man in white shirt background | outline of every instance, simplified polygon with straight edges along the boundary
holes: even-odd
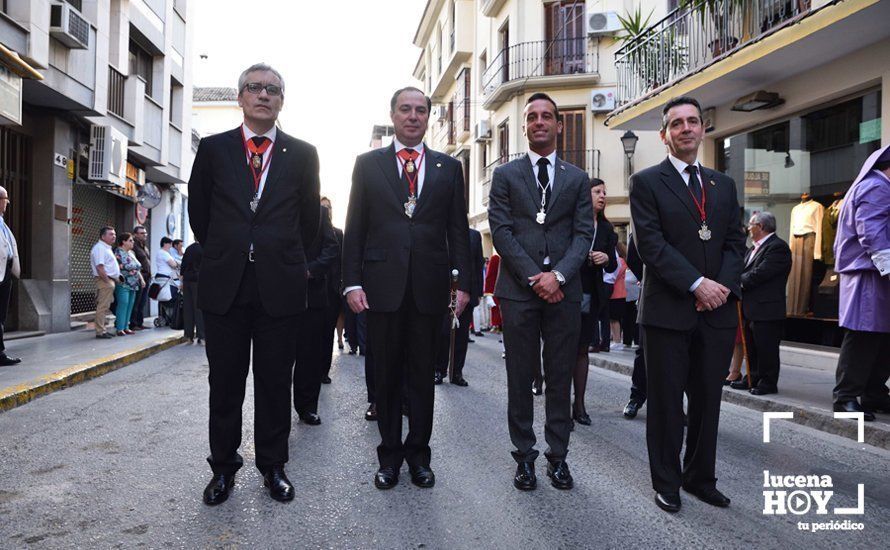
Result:
[[[174,241],[168,237],[162,237],[160,243],[160,247],[155,256],[155,276],[168,277],[170,280],[171,289],[178,288],[179,282],[179,272],[180,262],[173,255],[174,250],[173,245]],[[160,285],[166,283],[166,279],[160,281]]]
[[[96,338],[109,339],[115,336],[105,329],[106,318],[109,313],[116,282],[120,275],[120,269],[113,252],[112,245],[116,239],[115,228],[108,226],[103,226],[99,232],[99,239],[92,249],[90,256],[92,273],[96,278],[96,289],[97,287],[95,323]]]
[[[12,287],[12,279],[20,277],[20,262],[15,238],[5,222],[3,217],[10,202],[6,188],[0,187],[0,366],[11,366],[21,362],[20,358],[10,357],[5,353],[4,334],[7,314]]]

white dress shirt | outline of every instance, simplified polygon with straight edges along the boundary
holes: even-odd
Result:
[[[689,187],[690,174],[685,170],[690,164],[677,158],[670,154],[667,156],[671,163],[679,173],[685,184]],[[702,177],[701,166],[697,159],[693,164],[698,168],[699,182],[704,190],[704,181]],[[689,291],[694,292],[704,279],[702,275],[690,286]]]
[[[540,168],[537,163],[542,158],[546,158],[549,162],[547,168],[548,180],[552,196],[554,187],[555,173],[555,167],[557,156],[555,150],[545,157],[542,156],[533,151],[529,150],[528,154],[536,182],[540,190],[540,183],[538,179],[539,171]],[[549,255],[543,259],[543,265],[550,265],[551,261]]]
[[[270,166],[272,161],[269,157],[274,147],[274,143],[277,136],[277,127],[273,125],[271,129],[263,134],[258,134],[252,131],[246,124],[242,124],[243,133],[246,141],[256,136],[261,136],[269,138],[272,143],[269,148],[263,156],[263,163],[266,168],[262,174],[256,194],[258,199],[262,196]],[[249,167],[251,154],[246,150],[246,161]],[[268,161],[268,166],[265,165]]]
[[[97,241],[90,253],[92,274],[97,277],[99,276],[97,269],[97,265],[103,265],[106,276],[113,280],[117,280],[120,275],[120,270],[119,265],[113,251],[112,246],[102,241]]]
[[[753,242],[753,249],[745,265],[749,265],[753,261],[761,246],[771,237],[776,233],[772,232],[766,235],[760,239]]]

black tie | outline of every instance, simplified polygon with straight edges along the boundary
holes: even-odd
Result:
[[[546,191],[547,195],[544,199],[545,206],[549,202],[550,192],[548,185],[550,181],[549,178],[548,167],[550,163],[546,157],[542,157],[537,162],[538,170],[537,179],[539,183],[538,187],[539,195],[539,199],[542,198],[542,193]]]
[[[696,200],[701,204],[702,198],[702,190],[700,181],[698,175],[698,167],[695,165],[688,165],[685,170],[690,174],[689,183],[689,188]]]

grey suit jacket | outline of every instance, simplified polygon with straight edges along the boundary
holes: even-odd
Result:
[[[494,172],[491,185],[488,214],[494,245],[501,257],[501,266],[495,288],[495,297],[517,300],[531,300],[538,298],[529,284],[529,278],[543,271],[543,259],[549,254],[553,270],[560,272],[566,279],[563,291],[567,300],[580,302],[582,293],[578,272],[590,248],[593,232],[593,215],[588,174],[576,167],[557,158],[551,197],[548,205],[545,224],[538,224],[535,219],[540,206],[537,184],[528,154],[497,168]]]

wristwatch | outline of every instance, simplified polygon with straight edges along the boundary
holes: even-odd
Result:
[[[556,278],[560,286],[564,285],[566,281],[565,278],[560,272],[553,270],[552,272]]]

